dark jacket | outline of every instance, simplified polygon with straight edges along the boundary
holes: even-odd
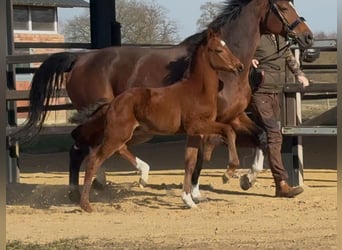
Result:
[[[268,34],[270,35],[262,35],[260,43],[256,51],[254,58],[260,61],[258,68],[264,70],[264,78],[263,82],[259,87],[256,92],[263,93],[278,93],[282,91],[285,80],[285,65],[287,65],[292,72],[297,76],[304,73],[300,70],[300,66],[297,62],[292,53],[290,49],[286,49],[286,52],[282,51],[276,54],[270,58],[275,58],[279,55],[282,55],[278,59],[267,62],[263,62],[262,59],[277,52],[277,43],[274,35]],[[283,48],[286,43],[283,37],[279,37],[279,48]]]

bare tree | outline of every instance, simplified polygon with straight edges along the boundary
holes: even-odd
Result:
[[[143,0],[116,0],[116,15],[117,21],[121,23],[121,35],[122,43],[141,44],[163,44],[174,43],[180,40],[178,34],[178,28],[176,23],[167,17],[167,10],[160,5],[153,1]],[[75,42],[90,42],[90,22],[89,13],[84,13],[81,15],[75,17],[63,25],[62,26],[62,33],[66,36],[66,41]]]
[[[316,40],[319,39],[336,39],[337,37],[337,33],[335,32],[330,33],[326,33],[323,31],[319,31],[321,32],[316,32],[315,31],[314,36]]]
[[[197,26],[199,30],[201,30],[206,29],[208,24],[215,18],[219,11],[222,7],[222,3],[219,3],[207,2],[203,4],[202,4],[200,8],[200,9],[202,12],[201,16],[200,17],[197,22]]]
[[[61,32],[65,37],[65,41],[70,42],[90,43],[90,15],[88,9],[81,14],[72,18],[72,19],[64,23],[60,24],[61,28]]]
[[[177,37],[178,28],[175,22],[171,21],[167,18],[167,10],[155,2],[153,1],[129,0],[120,0],[116,2],[117,14],[117,19],[122,25],[121,31],[123,43],[172,43],[180,39]]]

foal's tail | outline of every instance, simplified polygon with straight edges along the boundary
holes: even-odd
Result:
[[[11,136],[13,140],[27,141],[39,133],[42,128],[44,122],[48,111],[47,110],[51,99],[58,96],[58,93],[62,86],[64,78],[64,73],[70,71],[74,63],[77,59],[79,55],[78,53],[64,52],[57,53],[50,56],[42,63],[35,73],[31,83],[31,87],[29,95],[29,107],[28,118],[23,127],[17,131]]]

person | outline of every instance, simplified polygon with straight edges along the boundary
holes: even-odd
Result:
[[[259,71],[262,76],[261,84],[255,90],[251,98],[250,109],[253,119],[259,126],[265,130],[267,138],[267,145],[265,151],[274,180],[276,189],[275,194],[276,197],[295,197],[304,191],[301,186],[293,187],[288,184],[288,174],[283,164],[281,152],[282,142],[282,136],[280,126],[280,95],[282,91],[285,80],[285,65],[287,65],[296,78],[296,82],[300,83],[304,87],[309,86],[309,81],[303,72],[301,71],[300,66],[289,48],[284,46],[287,42],[282,38],[277,39],[273,34],[266,34],[261,37],[260,43],[252,60],[252,66]],[[253,168],[257,171],[262,170],[264,156],[261,150],[257,148],[255,158],[255,162]],[[284,50],[280,51],[283,47]]]

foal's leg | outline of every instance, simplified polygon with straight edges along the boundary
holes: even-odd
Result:
[[[199,188],[199,177],[202,169],[203,161],[210,161],[211,157],[213,151],[216,146],[222,143],[222,136],[213,134],[211,135],[207,135],[203,136],[200,146],[199,150],[198,150],[196,163],[193,175],[191,180],[192,184],[192,188],[191,195],[193,200],[197,203],[207,199],[202,198]]]
[[[91,186],[91,182],[93,177],[96,173],[101,164],[112,155],[123,147],[132,137],[134,129],[138,126],[138,124],[129,105],[131,103],[127,102],[122,105],[119,102],[116,107],[114,104],[108,111],[106,119],[106,125],[104,130],[104,134],[103,141],[99,146],[93,146],[90,152],[88,159],[84,181],[84,185],[83,190],[81,195],[80,204],[81,208],[88,212],[92,211],[89,201],[90,190]]]
[[[140,185],[142,185],[143,187],[147,186],[150,167],[147,163],[143,161],[131,153],[128,149],[126,145],[123,146],[123,147],[119,149],[117,153],[133,165],[139,171],[141,175],[139,181]]]
[[[203,163],[203,139],[202,139],[199,146],[196,158],[196,162],[193,174],[192,173],[191,182],[192,185],[191,196],[193,200],[193,201],[197,203],[203,200],[203,199],[200,192],[199,185],[199,177],[202,169]]]
[[[210,135],[205,135],[203,138],[203,156],[205,161],[210,161],[214,148],[222,143],[222,135],[212,134]]]
[[[196,207],[196,205],[193,200],[191,196],[191,185],[192,177],[195,168],[198,150],[200,146],[201,141],[201,137],[199,136],[188,136],[187,139],[186,143],[185,156],[185,170],[183,186],[182,200],[187,206],[191,208]]]
[[[232,127],[228,125],[228,129],[226,131],[226,141],[228,148],[229,161],[228,166],[226,171],[222,177],[223,183],[227,183],[228,182],[230,178],[232,178],[234,174],[236,169],[239,165],[240,163],[239,158],[237,153],[236,144],[236,134]]]
[[[114,138],[111,138],[106,140],[99,146],[91,148],[89,156],[87,162],[85,173],[84,184],[81,196],[80,203],[81,208],[88,212],[92,212],[92,209],[90,205],[89,199],[92,179],[103,162],[107,159],[123,146],[126,140]],[[108,141],[112,139],[114,141]]]
[[[230,124],[218,123],[220,122],[210,121],[212,122],[207,122],[202,124],[198,122],[194,124],[190,131],[192,130],[194,132],[198,133],[217,134],[221,135],[226,139],[225,142],[227,143],[229,156],[229,160],[228,167],[226,172],[222,178],[225,184],[229,179],[233,175],[235,170],[239,165],[240,164],[237,152],[236,145],[236,134],[231,125]]]
[[[234,132],[231,126],[229,125],[213,121],[207,122],[202,123],[198,121],[196,121],[187,128],[187,132],[192,135],[201,134],[218,134],[227,138],[229,148],[230,158],[230,165],[239,166],[239,161],[235,145],[236,134]],[[190,177],[193,173],[198,159],[197,156],[201,143],[191,145],[188,140],[187,144],[186,159],[186,167],[184,183],[184,191],[186,196],[187,194],[187,199],[189,199],[190,189]],[[196,178],[196,174],[192,179],[193,180]],[[199,174],[197,178],[198,181]],[[189,207],[191,204],[191,200]]]

